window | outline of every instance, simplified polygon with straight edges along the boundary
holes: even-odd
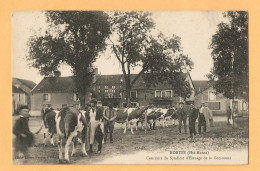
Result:
[[[155,93],[155,97],[162,97],[162,91],[158,90],[156,90]]]
[[[74,92],[74,98],[73,96],[74,101],[79,101],[79,97],[77,93],[76,95]]]
[[[137,98],[137,91],[131,91],[130,93],[130,97],[133,98]]]
[[[105,86],[105,89],[108,89],[108,86]]]
[[[209,97],[208,95],[209,101],[215,101],[216,99],[216,95],[215,91],[209,91]]]
[[[105,90],[106,94],[108,91],[109,90]]]
[[[67,104],[62,104],[62,108],[65,107],[67,107]]]
[[[112,89],[115,89],[115,86],[112,86]]]
[[[43,101],[49,101],[49,94],[43,94]]]
[[[107,94],[109,95],[109,98],[113,98],[113,94],[111,93]]]
[[[19,103],[21,100],[21,96],[20,98],[21,95],[19,93],[18,98]]]
[[[243,100],[242,106],[242,110],[247,110],[247,103],[244,101]]]
[[[165,97],[167,98],[171,98],[172,96],[172,91],[170,90],[166,90],[165,93]]]

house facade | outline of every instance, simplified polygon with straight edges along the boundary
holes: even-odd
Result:
[[[211,84],[207,81],[193,81],[193,82],[195,86],[195,94],[194,103],[196,107],[200,107],[201,103],[207,103],[209,108],[212,110],[214,115],[225,115],[229,105],[233,110],[237,110],[241,115],[244,114],[248,113],[248,103],[243,99],[234,99],[232,100],[226,97],[221,93],[216,93],[216,90],[214,89],[212,84]]]
[[[28,103],[27,99],[27,95],[25,91],[24,91],[18,86],[14,86],[13,84],[12,89],[12,114],[15,115],[17,111],[17,109],[23,105],[27,105]]]
[[[73,106],[77,108],[81,107],[80,106],[80,101],[73,81],[73,77],[64,77],[57,76],[53,77],[45,77],[31,92],[31,96],[32,104],[31,111],[32,115],[40,115],[40,110],[42,109],[43,105],[47,105],[50,106],[55,109],[59,109],[66,106]],[[91,93],[90,92],[85,95],[85,102],[89,101],[91,97]]]
[[[26,79],[13,78],[12,81],[12,85],[17,88],[22,90],[25,94],[26,102],[24,105],[29,105],[27,106],[31,107],[31,91],[36,85],[33,81],[25,80]],[[17,90],[13,88],[13,92],[15,90]]]
[[[59,109],[63,107],[68,106],[80,107],[80,103],[76,89],[73,81],[73,77],[60,77],[60,75],[56,75],[55,77],[45,77],[39,84],[35,86],[31,92],[31,115],[40,115],[40,111],[44,105],[48,105],[55,109]],[[98,75],[96,70],[93,84],[92,91],[87,93],[85,97],[85,105],[89,102],[92,97],[95,97],[101,104],[108,103],[112,103],[116,107],[126,107],[126,92],[124,80],[122,74],[114,75]],[[161,83],[155,86],[150,86],[149,89],[146,86],[144,81],[141,76],[133,86],[130,95],[132,107],[140,106],[144,106],[152,104],[158,106],[162,106],[171,105],[175,106],[181,101],[183,101],[183,99],[176,95],[173,90],[171,85],[167,83]],[[185,73],[186,79],[190,84],[190,85],[193,90],[191,97],[186,101],[188,102],[194,100],[194,94],[195,96],[194,87],[190,76],[188,72],[186,75]],[[133,80],[137,76],[133,74],[131,76]]]
[[[173,89],[171,85],[167,83],[160,83],[155,86],[151,86],[147,88],[144,80],[140,76],[133,86],[131,90],[130,95],[131,103],[132,107],[141,106],[146,106],[152,104],[156,106],[163,106],[170,105],[175,106],[181,101],[183,101],[183,99],[175,94]],[[102,101],[102,103],[106,102],[107,103],[111,103],[118,107],[126,107],[127,104],[126,99],[126,93],[124,80],[123,75],[103,75],[99,76],[96,82],[95,86],[95,90],[98,99]],[[186,99],[187,102],[194,101],[194,97],[195,93],[193,84],[189,73],[185,74],[187,82],[189,82],[192,89],[192,94],[190,98]],[[132,81],[137,75],[133,74],[132,73],[131,77]]]

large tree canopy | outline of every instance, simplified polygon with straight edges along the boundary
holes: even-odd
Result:
[[[221,22],[218,26],[217,32],[213,36],[209,47],[213,50],[211,54],[214,61],[214,65],[211,72],[208,76],[211,80],[215,80],[214,85],[217,92],[222,93],[229,98],[239,97],[248,98],[248,13],[244,11],[231,11],[223,13],[225,17],[230,21],[227,23]]]
[[[187,56],[182,54],[182,51],[179,37],[174,35],[169,38],[160,33],[158,34],[152,33],[155,24],[151,17],[151,13],[138,11],[126,11],[122,12],[117,12],[111,13],[111,25],[112,35],[110,39],[112,51],[122,67],[122,71],[125,79],[126,95],[127,102],[129,103],[129,98],[131,89],[139,77],[143,76],[148,84],[156,84],[156,79],[161,80],[169,80],[169,78],[175,79],[178,78],[179,73],[188,68],[191,68],[193,64]],[[137,76],[131,80],[131,70],[136,67],[140,67],[141,69]],[[178,85],[186,85],[182,78],[176,81],[182,82]],[[180,87],[172,86],[176,89]],[[169,77],[169,73],[171,73],[171,77]],[[172,84],[175,81],[171,80]],[[180,92],[178,89],[176,92]]]
[[[93,65],[99,53],[106,49],[106,39],[110,33],[110,25],[108,21],[108,16],[106,13],[99,11],[47,11],[45,14],[49,25],[48,29],[44,35],[40,36],[34,35],[36,36],[31,37],[28,43],[29,47],[29,52],[27,58],[27,60],[31,62],[31,66],[38,69],[41,75],[52,76],[54,71],[58,70],[61,64],[66,64],[71,66],[74,77],[75,85],[79,94],[81,105],[84,106],[85,102],[85,95],[88,87],[91,85],[93,77]]]

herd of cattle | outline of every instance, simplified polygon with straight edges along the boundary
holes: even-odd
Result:
[[[44,132],[44,145],[46,142],[47,134],[50,138],[51,144],[54,145],[53,138],[54,134],[58,134],[59,138],[58,144],[59,154],[59,161],[62,162],[63,158],[63,145],[64,147],[64,158],[66,162],[69,162],[69,147],[72,143],[72,151],[71,156],[73,156],[76,143],[76,141],[80,138],[82,146],[81,150],[83,154],[87,156],[86,149],[85,150],[88,122],[85,117],[86,111],[80,111],[75,108],[71,107],[64,107],[60,111],[52,110],[48,111],[45,115],[45,119],[47,127]],[[129,124],[129,126],[133,135],[134,133],[133,129],[135,125],[137,131],[138,128],[138,124],[141,123],[143,128],[145,121],[146,120],[151,129],[154,129],[156,121],[162,121],[163,127],[167,126],[167,120],[173,120],[173,124],[176,118],[177,120],[176,111],[174,108],[165,109],[161,108],[157,108],[139,107],[140,108],[135,108],[115,109],[117,113],[116,122],[122,124],[125,134]],[[35,133],[38,134],[42,129],[44,124],[42,124],[41,128]]]

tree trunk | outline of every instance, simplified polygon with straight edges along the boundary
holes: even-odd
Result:
[[[130,94],[130,90],[131,92],[129,85],[126,85],[126,99],[127,107],[131,107],[131,103]]]
[[[85,108],[85,93],[84,96],[81,92],[79,95],[80,103],[80,108],[83,109]]]

